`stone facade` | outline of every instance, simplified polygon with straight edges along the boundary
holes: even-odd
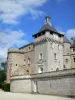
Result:
[[[11,92],[15,92],[20,93],[21,92],[22,93],[26,92],[24,93],[31,93],[31,84],[30,75],[26,75],[28,76],[15,76],[11,77],[11,81],[10,86],[11,84],[10,90]],[[17,84],[17,85],[16,86],[16,84]]]
[[[73,70],[69,69],[71,70],[60,71],[48,73],[44,73],[35,75],[31,77],[32,85],[32,93],[36,93],[35,92],[37,93],[48,94],[58,95],[65,96],[74,96],[75,98],[75,84],[74,86],[75,82],[75,77],[74,79],[75,75],[75,69],[71,69]],[[35,84],[36,82],[36,86],[35,88]]]
[[[34,39],[34,42],[20,48],[14,49],[9,49],[8,52],[8,60],[7,77],[7,82],[10,83],[11,83],[11,91],[14,92],[32,92],[48,94],[62,95],[71,96],[75,96],[75,86],[74,88],[75,80],[74,78],[75,74],[75,69],[72,68],[75,68],[75,40],[72,45],[68,40],[65,35],[59,33],[52,25],[49,21],[50,21],[50,19],[48,15],[46,18],[46,21],[44,25],[39,32],[33,35]]]
[[[50,34],[50,32],[48,31],[44,33],[46,34],[44,35],[34,39],[35,47],[35,62],[36,66],[35,64],[36,68],[36,72],[39,73],[41,72],[41,68],[42,70],[42,72],[46,72],[60,70],[64,69],[63,68],[63,38],[62,34],[60,38],[59,35],[54,33],[55,34]],[[39,58],[40,54],[42,54],[42,59]]]
[[[60,71],[55,72],[57,71],[52,72],[48,72],[40,74],[36,74],[29,76],[17,76],[11,77],[11,89],[10,87],[11,92],[15,92],[28,93],[37,93],[44,94],[59,95],[64,96],[75,97],[75,69],[69,69]]]
[[[34,59],[34,47],[32,43],[24,47],[17,49],[9,49],[8,52],[8,67],[7,71],[8,69],[7,74],[7,81],[9,84],[10,80],[10,76],[15,76],[15,75],[19,76],[17,75],[21,76],[19,75],[25,75],[34,74],[35,73],[34,69],[35,71],[34,62],[35,64]]]

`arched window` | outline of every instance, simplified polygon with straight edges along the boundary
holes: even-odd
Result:
[[[59,71],[59,68],[57,68],[56,71]]]

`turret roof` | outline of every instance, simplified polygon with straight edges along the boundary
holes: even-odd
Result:
[[[70,43],[70,42],[64,34],[64,37],[63,42],[66,43]]]

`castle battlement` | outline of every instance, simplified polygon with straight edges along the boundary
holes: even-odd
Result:
[[[24,53],[24,51],[22,50],[17,49],[19,48],[9,48],[8,51],[8,53]]]

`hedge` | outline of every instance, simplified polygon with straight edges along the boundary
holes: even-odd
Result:
[[[2,89],[5,91],[10,91],[10,84],[8,83],[3,83],[2,85]]]

